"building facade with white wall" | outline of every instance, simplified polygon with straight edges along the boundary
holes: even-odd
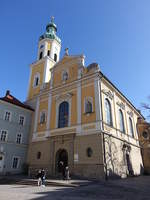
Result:
[[[33,109],[32,109],[28,106],[22,103],[8,92],[7,90],[5,97],[0,98],[0,174],[15,174],[22,173],[25,166],[27,155],[27,149],[29,140],[29,136],[31,124],[32,115]]]

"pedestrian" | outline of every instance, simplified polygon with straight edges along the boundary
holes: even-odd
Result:
[[[62,161],[61,160],[59,164],[61,175],[62,173],[62,179],[66,178],[65,177],[65,171],[64,162]]]
[[[70,175],[69,168],[70,167],[66,166],[65,171],[65,176],[66,180],[70,180]]]
[[[41,186],[42,182],[41,175],[42,177],[41,169],[39,169],[38,172],[37,176],[38,180],[38,186]]]
[[[45,170],[43,168],[41,171],[41,176],[42,186],[45,187]]]

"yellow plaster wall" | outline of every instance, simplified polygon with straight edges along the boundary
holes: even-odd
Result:
[[[71,126],[78,124],[77,123],[77,92],[75,91],[71,92],[73,93],[72,100],[71,113],[72,113],[71,116]]]
[[[48,100],[43,100],[45,101],[40,101],[39,109],[38,118],[38,122],[37,131],[39,132],[47,130],[46,129],[46,125],[48,113],[47,114],[48,108]],[[43,110],[47,111],[46,112],[46,122],[42,124],[40,124],[40,112]]]
[[[52,129],[56,128],[55,123],[56,125],[56,101],[54,96],[52,99],[51,109],[50,122],[50,129]]]
[[[96,117],[95,106],[95,95],[94,82],[93,85],[90,85],[83,88],[82,86],[82,93],[81,91],[82,95],[81,97],[82,101],[82,115],[81,120],[82,118],[82,123],[88,123],[96,121]],[[93,98],[93,112],[90,114],[85,114],[84,111],[84,101],[85,97],[89,97],[88,96]]]
[[[65,70],[68,71],[68,80],[65,82],[67,83],[71,82],[77,79],[78,73],[78,68],[77,64],[73,64],[71,67],[70,65],[65,67],[66,68],[60,66],[62,65],[60,65],[58,70],[57,68],[54,72],[53,85],[54,87],[58,85],[63,84],[62,76],[62,72]]]
[[[38,94],[40,90],[40,86],[41,86],[43,80],[44,66],[44,62],[42,63],[32,67],[31,78],[30,87],[28,99],[31,99],[33,96]],[[35,88],[33,88],[33,85],[34,77],[36,73],[39,73],[40,75],[40,82],[39,86],[38,86]]]

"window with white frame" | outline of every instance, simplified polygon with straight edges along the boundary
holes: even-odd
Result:
[[[5,113],[4,120],[9,121],[11,120],[11,112],[7,111]]]
[[[105,113],[106,119],[106,123],[111,126],[113,125],[112,120],[112,116],[111,107],[111,103],[110,102],[106,97],[105,102]]]
[[[133,123],[131,117],[129,117],[129,130],[132,137],[134,137],[134,136]]]
[[[46,111],[41,111],[40,114],[40,124],[44,124],[46,121]]]
[[[17,169],[19,166],[19,158],[17,157],[13,157],[13,161],[12,166],[13,169]]]
[[[2,130],[1,133],[0,141],[1,139],[1,141],[6,142],[7,140],[7,131],[6,130]]]
[[[38,73],[36,73],[34,77],[33,86],[33,87],[37,87],[40,83],[40,74]]]
[[[85,100],[84,111],[87,115],[88,114],[93,112],[93,98],[91,97],[86,97]]]
[[[25,119],[25,117],[20,115],[19,118],[19,125],[24,125]]]
[[[125,131],[124,118],[123,113],[121,109],[119,109],[119,125],[120,131],[125,133]]]
[[[22,134],[20,133],[19,132],[16,136],[16,143],[20,144],[22,141]]]

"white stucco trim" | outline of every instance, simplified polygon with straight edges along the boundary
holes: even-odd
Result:
[[[48,131],[50,128],[50,121],[51,109],[52,99],[52,95],[53,94],[49,93],[48,102],[48,113],[46,127]]]
[[[96,121],[98,121],[96,129],[98,129],[102,130],[102,115],[101,100],[101,92],[100,87],[101,89],[100,83],[101,85],[101,79],[100,81],[99,77],[96,77],[95,81],[94,82],[95,96],[95,105],[96,117]]]
[[[38,121],[38,117],[39,107],[40,101],[38,96],[37,98],[36,107],[34,121],[34,132],[36,132]]]

